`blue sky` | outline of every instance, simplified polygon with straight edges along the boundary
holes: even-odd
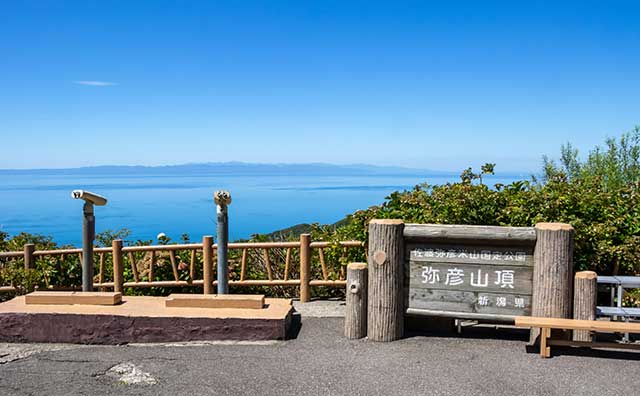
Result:
[[[0,7],[0,168],[69,167],[108,164],[139,164],[152,165],[219,161],[364,163],[450,170],[496,161],[499,170],[537,170],[543,154],[556,155],[561,144],[568,141],[585,150],[640,123],[640,33],[638,1],[520,2],[286,1],[42,1],[3,1]]]

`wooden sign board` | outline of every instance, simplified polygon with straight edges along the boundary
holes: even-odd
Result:
[[[405,257],[408,276],[408,313],[463,318],[506,320],[519,316],[530,316],[532,303],[535,232],[528,228],[519,229],[522,233],[505,233],[505,227],[452,226],[432,225],[414,225],[410,229],[411,236],[406,239]]]

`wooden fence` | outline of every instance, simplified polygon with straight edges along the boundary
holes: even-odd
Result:
[[[230,271],[229,285],[243,287],[257,286],[278,287],[298,287],[301,302],[309,301],[311,287],[346,287],[346,265],[351,249],[363,249],[364,245],[361,241],[311,242],[309,234],[302,234],[297,242],[258,242],[229,244],[230,257],[229,264],[235,271]],[[215,286],[218,282],[214,280],[216,247],[211,237],[204,237],[202,243],[142,246],[123,246],[121,240],[115,240],[111,247],[94,248],[97,275],[94,279],[94,288],[122,291],[126,288],[174,287]],[[60,260],[75,255],[81,263],[83,249],[35,250],[33,245],[27,244],[23,251],[0,252],[0,266],[5,262],[23,261],[25,269],[34,268],[37,260],[47,257]],[[339,265],[328,265],[325,253],[330,249],[334,257],[337,248],[341,253]],[[13,285],[0,286],[0,292],[12,292],[17,289]],[[125,272],[132,281],[124,281]],[[159,269],[171,268],[160,273]],[[212,288],[208,287],[204,292],[210,292]],[[51,289],[58,288],[52,284]]]

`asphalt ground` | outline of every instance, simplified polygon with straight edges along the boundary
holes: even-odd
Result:
[[[554,347],[552,359],[541,359],[535,350],[526,350],[528,332],[514,329],[476,328],[465,329],[462,335],[451,333],[424,333],[415,329],[405,339],[390,343],[375,343],[364,340],[350,341],[343,338],[343,318],[303,316],[295,340],[254,343],[202,343],[102,346],[39,344],[0,344],[0,395],[321,395],[606,395],[640,395],[640,355],[636,352],[616,352]]]

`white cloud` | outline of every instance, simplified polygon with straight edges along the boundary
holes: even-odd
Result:
[[[72,81],[76,84],[88,86],[102,87],[109,86],[113,86],[118,84],[114,82],[100,81],[83,80],[81,81]]]

